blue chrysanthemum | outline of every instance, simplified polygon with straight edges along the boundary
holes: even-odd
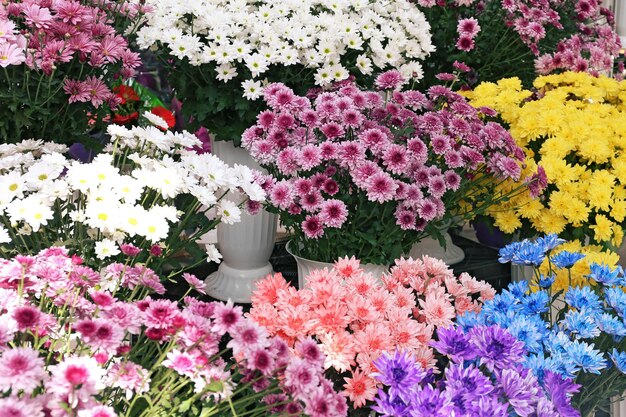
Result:
[[[574,310],[567,312],[563,321],[565,328],[573,335],[577,338],[587,339],[590,338],[594,338],[600,335],[600,330],[594,318],[594,314],[589,311],[584,309],[579,311],[574,311]]]
[[[586,276],[608,287],[620,285],[624,284],[623,268],[619,266],[612,268],[605,264],[598,264],[594,263],[590,265],[590,273]]]
[[[565,300],[568,305],[579,310],[586,309],[595,312],[600,312],[602,309],[602,305],[598,296],[595,292],[588,287],[576,287],[568,290],[565,296]]]
[[[541,247],[544,252],[547,252],[553,249],[566,242],[567,241],[561,238],[558,238],[557,234],[552,233],[545,236],[541,237],[536,240],[536,244]]]
[[[528,295],[521,300],[521,304],[523,308],[522,313],[529,315],[533,315],[542,313],[548,311],[549,309],[550,298],[547,292],[543,291],[538,291]]]
[[[555,267],[560,268],[568,268],[572,266],[577,262],[585,257],[583,253],[576,252],[563,251],[553,256],[549,259]]]
[[[612,315],[608,313],[604,313],[598,316],[598,325],[601,330],[606,333],[613,336],[618,337],[622,337],[626,336],[626,327],[621,319]]]
[[[607,362],[602,353],[594,348],[594,346],[581,341],[573,341],[570,345],[566,347],[566,354],[570,355],[573,363],[582,369],[583,371],[596,374],[600,374],[600,370],[607,368]]]
[[[626,374],[626,352],[621,352],[617,351],[614,347],[613,351],[609,355],[611,359],[615,365],[618,370],[623,373]]]

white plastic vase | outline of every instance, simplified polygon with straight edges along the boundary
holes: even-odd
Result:
[[[274,248],[277,225],[277,216],[264,210],[253,216],[246,213],[241,214],[241,221],[232,225],[221,224],[217,225],[217,245],[223,258],[218,270],[209,276],[205,281],[207,294],[214,298],[225,301],[230,299],[238,303],[250,303],[252,294],[256,287],[256,282],[273,272],[269,259]],[[213,153],[230,165],[236,164],[245,165],[254,169],[260,169],[259,165],[243,148],[237,148],[230,142],[217,141],[212,143]]]
[[[330,270],[333,266],[333,263],[321,262],[300,257],[294,254],[290,247],[293,243],[293,241],[289,241],[286,246],[287,252],[295,258],[297,264],[298,278],[298,288],[301,289],[307,285],[306,279],[312,271],[326,268]],[[389,272],[389,267],[384,265],[368,264],[360,264],[361,268],[367,273],[371,273],[373,277],[378,279],[385,273]]]
[[[465,257],[463,250],[452,242],[450,234],[446,231],[443,234],[446,244],[445,248],[441,246],[438,240],[432,237],[428,236],[422,239],[421,241],[414,244],[407,255],[415,259],[421,258],[424,254],[425,255],[442,260],[448,265],[453,265],[462,261]]]

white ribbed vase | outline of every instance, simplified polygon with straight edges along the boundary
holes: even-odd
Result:
[[[241,221],[232,225],[221,224],[217,225],[217,233],[218,247],[223,258],[218,270],[206,279],[206,289],[209,296],[220,300],[231,300],[238,303],[250,303],[252,294],[256,287],[256,282],[273,272],[269,259],[274,248],[277,225],[277,215],[262,211],[253,216],[245,213],[241,214]],[[258,163],[254,161],[246,150],[234,147],[232,142],[217,141],[212,143],[212,151],[225,162],[231,165],[236,164],[245,165],[254,169],[260,169]]]
[[[334,264],[325,262],[316,261],[300,257],[294,254],[290,247],[293,243],[293,241],[289,241],[286,247],[288,253],[295,258],[297,266],[298,276],[298,288],[303,289],[307,283],[306,279],[313,270],[320,270],[325,268],[332,269]],[[369,273],[375,278],[380,279],[384,273],[389,272],[389,267],[384,265],[367,264],[360,265],[364,272]]]
[[[414,259],[418,259],[425,255],[444,261],[448,265],[453,265],[463,261],[465,255],[462,249],[453,243],[452,239],[449,233],[446,230],[443,234],[446,244],[445,248],[441,246],[438,240],[432,237],[428,236],[413,245],[408,255]]]

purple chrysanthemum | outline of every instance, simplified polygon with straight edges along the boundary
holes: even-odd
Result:
[[[479,326],[474,328],[470,332],[470,340],[480,358],[480,363],[486,365],[489,370],[509,368],[520,362],[524,353],[524,344],[511,335],[508,331],[498,326]]]
[[[441,353],[450,357],[454,361],[472,360],[476,357],[477,352],[470,342],[470,336],[464,332],[462,328],[451,326],[448,328],[438,328],[437,331],[438,341],[431,342],[431,345]]]
[[[406,400],[406,394],[418,383],[423,379],[426,373],[416,361],[411,354],[406,352],[396,351],[393,356],[386,352],[377,359],[374,364],[378,371],[372,375],[380,382],[389,387],[389,392],[392,399],[399,395]]]

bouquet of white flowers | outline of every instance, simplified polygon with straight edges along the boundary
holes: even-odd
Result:
[[[220,222],[231,223],[239,221],[242,206],[246,201],[261,202],[265,193],[255,179],[257,174],[245,166],[230,167],[214,155],[197,153],[188,149],[200,143],[196,137],[186,132],[176,133],[165,131],[158,116],[145,114],[156,126],[127,128],[113,124],[107,129],[112,141],[103,154],[98,155],[90,163],[69,160],[64,154],[67,149],[62,145],[29,140],[13,145],[0,145],[0,242],[3,255],[35,253],[50,245],[63,245],[78,253],[86,260],[98,264],[104,259],[132,253],[137,262],[150,262],[151,268],[159,268],[183,251],[195,256],[194,263],[203,252],[195,242]],[[220,255],[213,245],[205,247],[209,260],[219,261]],[[235,199],[225,198],[231,192]]]
[[[146,0],[146,23],[138,32],[138,46],[157,51],[165,63],[177,71],[169,81],[184,104],[183,110],[199,124],[204,124],[221,140],[238,140],[243,130],[252,124],[262,103],[252,101],[261,97],[263,81],[282,82],[305,92],[309,88],[347,79],[350,75],[369,76],[376,69],[397,69],[408,79],[419,80],[422,76],[421,60],[434,51],[430,36],[430,27],[423,14],[409,0],[340,0],[265,0],[254,2],[243,0],[208,0],[199,2],[175,0]]]

